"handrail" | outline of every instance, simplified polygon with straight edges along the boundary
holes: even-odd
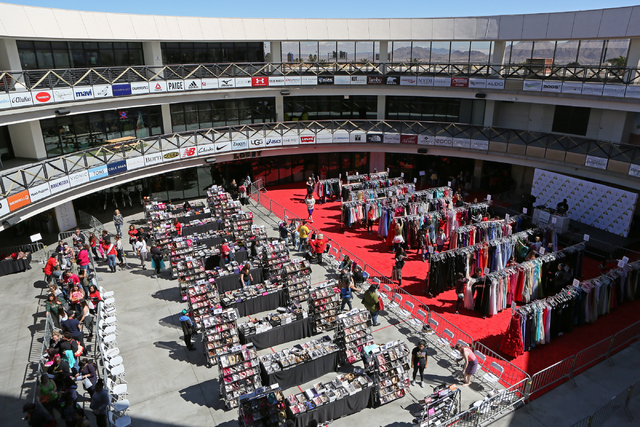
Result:
[[[640,147],[565,135],[440,122],[397,120],[322,120],[317,121],[266,123],[228,126],[135,139],[126,144],[118,143],[91,148],[4,171],[0,176],[0,198],[17,195],[13,200],[19,206],[29,205],[30,199],[27,190],[33,190],[40,201],[63,191],[71,191],[74,186],[106,178],[145,166],[158,165],[177,160],[191,160],[217,154],[237,154],[238,158],[257,157],[263,150],[280,149],[289,145],[321,145],[320,137],[327,137],[335,143],[349,144],[352,138],[354,146],[365,147],[354,141],[365,142],[368,134],[374,133],[378,136],[393,135],[396,142],[398,134],[412,137],[412,144],[397,144],[404,147],[427,146],[477,153],[510,153],[513,146],[515,155],[533,149],[544,152],[541,158],[556,162],[567,162],[590,170],[589,156],[597,157],[603,161],[616,160],[616,164],[628,164],[626,171],[635,163],[640,163]]]

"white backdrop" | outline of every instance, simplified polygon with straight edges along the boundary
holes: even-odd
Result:
[[[566,197],[569,207],[568,216],[574,220],[627,238],[638,194],[547,171],[536,168],[534,175],[531,194],[537,198],[535,205],[541,204],[553,208]]]

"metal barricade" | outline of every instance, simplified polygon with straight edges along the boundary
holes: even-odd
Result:
[[[35,260],[39,262],[46,262],[48,258],[46,253],[44,244],[41,242],[37,242],[33,243],[29,243],[21,245],[9,246],[0,248],[0,254],[12,255],[11,254],[26,250],[32,254],[32,260]]]
[[[283,219],[284,219],[285,213],[285,208],[281,205],[271,200],[270,205],[271,203],[271,213],[275,214],[278,218]]]
[[[444,331],[448,330],[453,333],[453,337],[451,340],[451,346],[455,345],[458,341],[462,341],[468,345],[473,346],[474,339],[468,334],[457,327],[437,313],[433,312],[431,314],[431,318],[437,321],[439,326],[435,332],[437,335],[444,338]]]
[[[626,408],[627,403],[627,399],[631,390],[627,389],[620,393],[612,399],[605,405],[596,411],[591,417],[589,425],[590,427],[594,427],[603,426],[610,418],[614,416],[617,412]]]
[[[573,379],[574,376],[581,371],[607,358],[611,344],[614,338],[611,336],[583,350],[576,354],[574,366],[573,366],[570,378]]]
[[[524,396],[526,393],[526,386],[531,381],[531,377],[525,372],[479,342],[475,342],[473,345],[473,350],[481,353],[486,357],[484,364],[485,366],[489,366],[493,362],[497,363],[503,370],[502,374],[500,375],[499,382],[506,387],[511,387],[517,384],[521,384],[523,388],[520,390]],[[526,382],[521,382],[526,379]]]
[[[640,336],[640,322],[636,322],[636,323],[618,332],[614,335],[608,352],[606,357],[610,357],[612,353],[620,349],[632,341],[637,340]]]
[[[571,356],[532,375],[529,387],[527,401],[534,394],[539,392],[541,390],[556,384],[560,381],[572,379],[571,377],[572,369],[574,365],[576,357],[575,355]]]

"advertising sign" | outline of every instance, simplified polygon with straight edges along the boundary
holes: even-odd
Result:
[[[384,135],[381,133],[367,133],[366,138],[366,142],[369,143],[383,143],[384,141]]]
[[[222,138],[220,139],[215,142],[216,153],[229,152],[230,152],[232,148],[231,145],[231,140],[230,140],[226,138]]]
[[[434,85],[434,81],[433,77],[425,76],[421,76],[417,77],[417,86],[432,86]]]
[[[267,147],[282,146],[282,137],[279,135],[274,133],[272,136],[267,136],[265,139],[265,146]]]
[[[630,98],[640,98],[640,86],[628,85],[626,90],[625,97]]]
[[[109,163],[107,166],[109,176],[115,175],[121,173],[123,173],[127,171],[127,167],[126,160],[120,160],[118,161]]]
[[[401,135],[397,133],[386,133],[385,135],[384,133],[383,141],[384,143],[388,143],[399,144],[401,140]]]
[[[144,155],[144,161],[146,166],[151,166],[157,164],[162,163],[163,159],[162,154],[161,152],[155,152],[153,153],[148,153]]]
[[[562,87],[562,93],[569,93],[580,94],[582,91],[582,83],[580,82],[563,82]]]
[[[167,83],[166,81],[162,81],[158,80],[160,81],[155,81],[149,82],[149,93],[156,93],[167,92]],[[138,87],[138,84],[134,85]]]
[[[285,76],[285,86],[294,85],[301,85],[301,76],[289,75],[287,76]]]
[[[604,84],[584,83],[582,87],[582,94],[587,95],[592,95],[601,96],[603,93],[604,88]]]
[[[334,84],[337,85],[349,85],[351,84],[351,80],[350,76],[347,76],[337,75],[335,76],[334,77]]]
[[[263,148],[265,145],[265,138],[261,137],[253,137],[249,139],[249,148],[252,149],[256,149]]]
[[[469,79],[465,77],[455,77],[451,79],[451,87],[468,87],[469,85]]]
[[[298,135],[294,133],[289,133],[291,134],[287,134],[283,135],[282,140],[282,144],[286,146],[295,145],[299,145],[299,139]]]
[[[349,143],[349,133],[346,131],[335,131],[332,136],[332,139],[333,143]]]
[[[132,94],[131,85],[128,83],[124,83],[120,84],[116,84],[112,85],[112,93],[114,97],[123,96],[127,96]]]
[[[53,94],[55,102],[62,102],[73,101],[74,99],[74,92],[72,88],[55,88],[57,89],[53,89]]]
[[[180,150],[180,158],[184,158],[195,157],[197,154],[197,147],[195,146],[191,146],[189,147],[182,147]]]
[[[75,187],[89,182],[89,175],[87,170],[82,170],[70,174],[68,175],[70,184],[71,187]]]
[[[300,144],[315,144],[315,134],[301,134],[299,138],[300,140]]]
[[[486,88],[489,89],[494,89],[503,90],[505,87],[505,80],[503,79],[487,79],[486,84]]]
[[[218,79],[216,78],[205,78],[201,79],[201,88],[204,90],[217,89],[218,87]]]
[[[53,92],[48,90],[40,90],[38,91],[33,91],[32,93],[33,97],[33,101],[35,105],[46,104],[55,102],[54,101]]]
[[[489,141],[487,140],[478,140],[472,139],[471,142],[470,148],[473,149],[487,151],[489,148]]]
[[[367,76],[367,84],[370,85],[382,85],[384,80],[382,76]]]
[[[607,168],[608,159],[594,156],[591,156],[587,155],[586,158],[585,162],[585,166],[587,166],[604,170],[608,169]]]
[[[417,77],[415,76],[401,76],[400,81],[400,85],[403,86],[413,86],[417,85]]]
[[[94,85],[93,88],[94,98],[96,99],[113,97],[112,86],[110,85]]]
[[[478,89],[482,89],[486,88],[486,79],[480,78],[469,78],[468,81],[468,87],[471,88]]]
[[[432,136],[425,134],[419,134],[418,137],[417,144],[420,145],[432,145],[434,144],[434,140]]]
[[[620,85],[606,84],[603,91],[603,96],[620,97],[624,97],[626,88],[624,85]]]
[[[0,217],[4,216],[10,213],[10,211],[8,201],[7,199],[0,199]]]
[[[399,85],[400,81],[400,77],[398,76],[386,76],[385,81],[385,85]]]
[[[302,76],[302,85],[316,85],[318,84],[318,80],[317,76]]]
[[[70,188],[70,181],[68,176],[64,176],[64,177],[53,179],[49,181],[50,191],[52,195],[55,194],[59,193]]]
[[[545,92],[549,92],[560,93],[562,90],[562,82],[556,81],[543,81],[542,87],[542,91]]]
[[[285,83],[283,82],[285,81],[284,76],[271,76],[269,77],[268,78],[268,85],[271,86],[284,86]]]
[[[176,160],[180,159],[180,153],[179,149],[173,149],[175,150],[162,151],[162,154],[163,162],[167,162]]]
[[[269,78],[267,77],[252,77],[252,86],[255,87],[265,87],[269,86]]]
[[[33,95],[29,92],[17,92],[10,94],[10,101],[12,107],[20,107],[33,105]]]
[[[145,166],[144,156],[139,156],[141,157],[131,157],[126,159],[127,170],[133,170]]]
[[[232,140],[231,143],[231,149],[235,151],[246,150],[248,149],[249,145],[249,141],[246,139],[242,139],[238,140]]]
[[[7,198],[8,206],[12,212],[20,208],[29,204],[30,203],[29,192],[26,190],[22,191],[22,192],[12,195]]]
[[[108,176],[108,169],[106,165],[101,166],[89,169],[89,180],[92,181],[100,179]]]
[[[236,76],[235,81],[236,88],[251,87],[252,85],[252,81],[251,77],[237,77]]]
[[[11,102],[9,94],[4,93],[0,93],[0,109],[6,109],[11,108]]]
[[[77,86],[73,88],[73,90],[74,99],[77,100],[93,99],[94,98],[93,94],[93,90],[92,86]]]
[[[29,195],[31,202],[35,202],[50,196],[50,192],[49,183],[45,183],[40,185],[33,187],[29,189]]]
[[[201,79],[186,79],[184,82],[185,90],[189,91],[196,90],[201,90],[202,88],[202,84]]]
[[[206,156],[210,155],[215,154],[216,151],[215,144],[206,144],[202,145],[199,145],[196,150],[196,155],[199,156]]]
[[[351,80],[350,84],[353,85],[366,85],[367,83],[367,77],[365,76],[351,76]]]
[[[234,88],[235,86],[235,79],[230,77],[226,77],[228,78],[219,78],[218,81],[218,87],[222,89],[225,88]]]
[[[454,137],[452,142],[452,146],[458,148],[470,148],[471,140],[468,138],[456,138]]]
[[[400,143],[403,144],[417,144],[418,142],[418,135],[410,135],[402,134],[400,139]]]
[[[331,143],[333,142],[333,138],[331,132],[327,131],[321,131],[316,134],[316,143],[321,144]]]
[[[321,85],[333,85],[334,83],[334,76],[318,76],[318,84]]]
[[[435,139],[434,145],[451,147],[453,144],[453,138],[448,136],[436,136]]]
[[[353,131],[352,133],[351,131],[349,138],[349,142],[354,143],[365,143],[366,141],[366,136],[364,132],[358,131]]]
[[[167,83],[167,90],[170,92],[184,91],[185,89],[185,82],[182,80],[169,80],[165,83]]]
[[[449,77],[435,77],[434,80],[434,86],[437,87],[450,87],[451,85],[451,80],[453,80]]]
[[[523,83],[523,91],[541,91],[542,89],[542,81],[540,80],[524,80]]]

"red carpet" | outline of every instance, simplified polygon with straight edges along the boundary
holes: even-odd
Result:
[[[462,309],[460,315],[455,315],[456,293],[452,290],[431,299],[424,296],[425,279],[428,268],[414,250],[410,250],[408,261],[403,269],[403,288],[460,329],[493,350],[501,354],[498,347],[510,320],[511,313],[510,309],[486,319],[474,311]],[[582,350],[604,339],[622,329],[640,320],[640,301],[624,302],[620,308],[598,320],[595,324],[578,327],[570,333],[511,361],[530,374],[537,372]],[[341,233],[341,202],[335,201],[323,205],[316,203],[313,227],[322,232],[341,246],[387,277],[391,277],[391,270],[394,263],[392,252],[377,234],[368,234],[365,227],[355,226]],[[303,183],[269,188],[265,195],[281,206],[273,205],[273,210],[280,218],[285,213],[303,218],[308,217],[304,197],[306,190]],[[586,279],[599,275],[598,262],[585,258],[583,274]]]

